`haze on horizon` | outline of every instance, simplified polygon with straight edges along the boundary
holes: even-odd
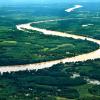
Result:
[[[100,0],[5,0],[7,1],[2,0],[1,2],[0,0],[1,5],[3,3],[9,3],[7,4],[14,3],[64,3],[62,2],[67,3],[68,2],[69,3],[74,2],[78,3],[76,2],[100,2]]]

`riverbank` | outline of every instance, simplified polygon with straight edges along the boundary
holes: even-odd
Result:
[[[88,60],[92,60],[100,58],[100,49],[99,49],[97,50],[96,50],[92,52],[84,54],[83,54],[76,56],[62,59],[58,60],[44,62],[32,64],[21,65],[7,66],[0,67],[0,71],[1,73],[8,72],[14,72],[18,71],[31,70],[35,69],[36,70],[46,68],[52,67],[54,65],[63,62],[61,63],[71,62],[75,62],[73,63],[78,62],[83,62]],[[97,40],[92,38],[76,35],[74,35],[66,33],[54,31],[43,29],[38,28],[34,27],[31,26],[31,24],[41,23],[45,22],[54,21],[58,21],[56,20],[47,20],[45,21],[33,22],[25,24],[18,25],[16,26],[18,30],[22,31],[26,31],[25,29],[41,32],[46,35],[51,35],[63,37],[77,39],[85,40],[96,43],[99,45],[100,45],[100,40]],[[57,19],[60,20],[66,20],[64,19]]]

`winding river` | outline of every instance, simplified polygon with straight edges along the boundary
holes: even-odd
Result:
[[[81,62],[79,61],[83,62],[88,60],[92,60],[100,58],[100,49],[98,49],[94,51],[93,52],[87,53],[72,57],[66,58],[63,59],[50,61],[38,63],[30,64],[22,65],[6,66],[2,66],[0,67],[0,71],[1,73],[8,72],[14,72],[18,71],[31,70],[35,69],[36,70],[46,68],[52,67],[54,65],[63,62],[61,63],[72,62]],[[100,40],[95,39],[83,36],[75,35],[70,34],[61,32],[48,30],[35,27],[32,27],[31,24],[35,24],[39,23],[50,22],[54,21],[67,20],[65,19],[57,19],[55,20],[51,20],[41,21],[28,23],[26,24],[16,25],[16,28],[21,31],[24,31],[29,32],[27,31],[26,30],[26,29],[36,31],[41,32],[46,35],[51,35],[63,37],[77,39],[85,40],[90,41],[96,43],[100,45]]]

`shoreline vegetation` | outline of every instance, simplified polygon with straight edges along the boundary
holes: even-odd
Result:
[[[83,54],[73,57],[66,58],[58,60],[43,62],[34,64],[18,65],[10,66],[6,66],[0,67],[0,71],[1,73],[8,72],[14,72],[19,71],[30,70],[37,69],[35,70],[46,68],[52,67],[54,65],[63,62],[61,63],[72,62],[81,62],[79,61],[83,62],[88,60],[92,60],[100,58],[100,49],[98,49],[94,51],[89,53]],[[47,20],[45,21],[33,22],[26,24],[16,25],[17,29],[21,31],[26,31],[27,33],[26,29],[31,30],[37,31],[41,32],[46,35],[52,35],[57,36],[70,38],[77,39],[86,40],[91,42],[96,43],[99,45],[100,45],[100,40],[95,39],[83,36],[75,35],[70,34],[61,32],[54,31],[43,29],[38,28],[30,26],[32,25],[30,24],[36,23],[34,24],[39,23],[47,22],[51,21],[49,22],[53,21],[57,21],[57,20]],[[58,22],[60,20],[65,20],[63,19],[58,19]]]
[[[59,97],[60,99],[61,100],[64,98],[64,100],[92,100],[91,98],[95,98],[94,100],[99,100],[100,98],[100,86],[98,83],[98,82],[100,83],[100,66],[99,59],[95,60],[91,60],[83,62],[71,63],[64,63],[66,64],[60,63],[49,68],[46,68],[37,70],[33,70],[29,71],[29,70],[14,72],[10,72],[12,73],[7,72],[3,74],[0,74],[0,99],[3,100],[15,100],[19,99],[24,100],[38,100],[34,98],[38,98],[40,100],[60,100],[56,98]],[[94,80],[98,80],[98,81],[94,81]],[[8,90],[10,89],[11,91]],[[85,99],[86,98],[88,99]]]
[[[0,7],[0,100],[100,100],[100,33],[100,10],[99,12],[100,7],[100,3],[89,3],[85,2],[81,3],[78,2],[78,4],[83,5],[84,8],[75,10],[75,9],[70,13],[63,11],[67,8],[73,7],[77,3],[71,4],[61,3],[57,5],[56,4],[50,5],[52,4],[30,4],[2,7]],[[87,57],[88,59],[84,59]],[[21,30],[16,29],[18,28]],[[16,27],[17,24],[17,28]]]

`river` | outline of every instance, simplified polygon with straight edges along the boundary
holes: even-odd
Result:
[[[34,70],[34,69],[36,70],[46,68],[52,67],[54,65],[63,62],[61,63],[74,62],[83,62],[88,60],[92,60],[100,58],[100,49],[98,49],[94,51],[93,52],[87,53],[72,57],[62,59],[58,60],[49,61],[45,62],[37,63],[22,65],[5,66],[1,66],[0,68],[0,72],[2,73],[7,72],[12,72],[21,71],[30,70]],[[35,27],[32,27],[31,24],[42,23],[47,22],[58,21],[63,20],[67,20],[65,19],[58,19],[54,20],[50,20],[42,21],[27,23],[26,24],[16,25],[16,28],[21,31],[24,31],[29,32],[24,29],[26,29],[41,32],[46,35],[51,35],[63,37],[77,39],[85,40],[96,43],[100,45],[100,40],[95,39],[83,36],[75,35],[61,32],[48,30]]]

